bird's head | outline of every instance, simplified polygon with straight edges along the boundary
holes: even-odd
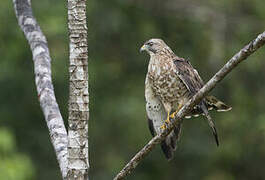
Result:
[[[155,53],[159,52],[165,48],[168,47],[162,39],[151,39],[147,41],[146,41],[142,47],[141,46],[140,52],[146,51],[146,52],[151,55],[153,54],[157,54]]]

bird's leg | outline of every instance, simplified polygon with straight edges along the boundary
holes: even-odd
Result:
[[[170,118],[169,120],[170,116],[170,112],[168,110],[167,114],[167,118],[164,123],[160,128],[163,130],[167,128],[167,124],[171,123],[170,122]]]
[[[180,102],[179,104],[176,111],[174,112],[170,115],[170,111],[168,111],[167,116],[167,120],[166,118],[165,122],[161,127],[161,129],[164,129],[162,130],[166,129],[167,126],[170,122],[170,118],[173,119],[178,112],[183,106],[182,102],[181,104]]]
[[[167,115],[167,119],[165,121],[166,124],[169,124],[170,122],[170,112],[168,112]]]
[[[181,108],[182,108],[183,104],[179,103],[179,104],[176,111],[171,114],[170,117],[171,118],[173,119],[177,113],[178,113]]]
[[[164,107],[166,112],[167,112],[167,116],[166,119],[163,124],[160,128],[163,130],[167,128],[167,126],[170,122],[170,114],[172,107],[171,103],[167,103],[163,102]]]

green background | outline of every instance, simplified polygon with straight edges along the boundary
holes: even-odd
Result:
[[[261,0],[223,0],[217,1],[203,0],[199,1],[189,0],[147,0],[143,1],[137,0],[87,0],[88,29],[90,102],[89,138],[90,160],[91,168],[89,173],[91,178],[97,180],[111,179],[132,157],[139,150],[151,139],[146,120],[144,94],[144,82],[149,56],[145,54],[140,54],[139,49],[144,42],[153,37],[163,38],[178,56],[188,58],[206,82],[228,60],[245,45],[265,29],[265,2]],[[193,118],[184,122],[182,137],[174,158],[171,162],[167,162],[159,147],[150,153],[127,179],[134,180],[151,180],[155,179],[164,180],[182,179],[215,180],[247,180],[251,179],[258,180],[265,179],[264,167],[265,163],[265,85],[264,60],[265,52],[263,47],[251,56],[231,73],[211,92],[233,107],[232,111],[224,113],[211,113],[216,123],[221,145],[217,148],[206,121],[201,118]],[[0,133],[0,180],[34,180],[61,179],[60,174],[44,118],[39,105],[34,80],[32,57],[31,52],[23,34],[18,26],[11,1],[2,1],[0,8]],[[65,121],[67,124],[68,82],[68,56],[67,7],[66,1],[38,0],[32,0],[34,14],[48,40],[52,60],[53,81],[58,102]]]

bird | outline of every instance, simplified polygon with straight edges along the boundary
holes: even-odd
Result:
[[[153,137],[157,134],[160,134],[167,126],[170,121],[183,106],[203,87],[204,83],[197,71],[188,60],[177,56],[171,49],[162,39],[152,38],[144,43],[140,49],[140,52],[146,51],[150,56],[148,68],[145,80],[145,91],[146,109],[149,129]],[[214,109],[218,111],[228,111],[232,109],[232,107],[227,105],[212,95],[207,96],[186,115],[185,118],[189,118],[192,116],[196,117],[203,114],[206,118],[214,136],[217,147],[219,143],[216,127],[209,113],[209,110]],[[171,160],[177,147],[177,142],[180,138],[182,125],[181,123],[175,126],[171,133],[161,143],[161,147],[166,159]]]

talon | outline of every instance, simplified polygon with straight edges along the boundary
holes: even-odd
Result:
[[[173,119],[175,116],[176,112],[175,112],[171,114],[170,117],[171,118]]]
[[[163,130],[167,129],[166,128],[166,125],[164,123],[160,128]]]
[[[173,119],[178,112],[182,107],[182,104],[179,104],[177,110],[170,115],[169,117]]]

